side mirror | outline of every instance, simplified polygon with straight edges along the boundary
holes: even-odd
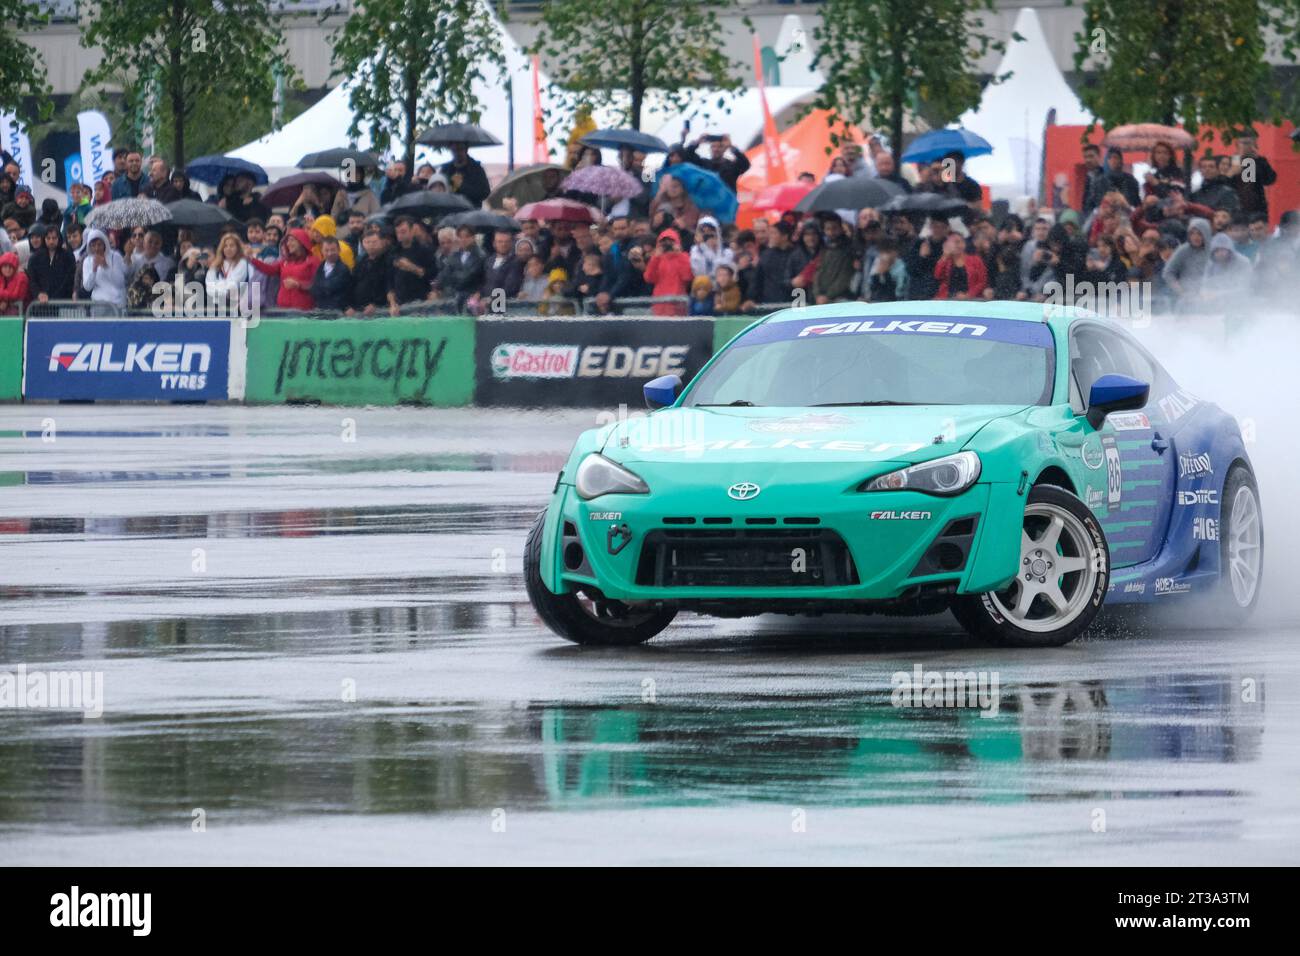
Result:
[[[643,388],[644,399],[647,407],[652,410],[670,406],[675,402],[682,385],[681,379],[675,375],[666,375],[657,378],[645,384]]]
[[[1127,376],[1118,374],[1107,374],[1098,378],[1091,386],[1088,402],[1087,419],[1094,429],[1100,429],[1107,415],[1114,412],[1141,409],[1147,405],[1150,391],[1150,385]]]

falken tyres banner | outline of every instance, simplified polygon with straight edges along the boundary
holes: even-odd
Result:
[[[687,383],[712,354],[713,322],[707,319],[576,319],[483,319],[477,324],[475,404],[487,406],[540,407],[544,406],[603,407],[621,404],[640,407],[643,403],[642,387],[657,376],[675,374]]]
[[[31,400],[200,401],[227,400],[231,323],[226,320],[184,320],[156,319],[80,321],[31,319],[27,322],[24,375],[24,398]]]

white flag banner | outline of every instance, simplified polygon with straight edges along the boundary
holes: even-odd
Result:
[[[111,132],[108,120],[100,111],[85,111],[78,113],[78,120],[80,139],[82,182],[93,188],[104,175],[113,169],[111,139]]]
[[[26,130],[12,113],[0,114],[0,144],[13,158],[20,168],[22,182],[31,187],[35,181],[33,162],[29,139]]]

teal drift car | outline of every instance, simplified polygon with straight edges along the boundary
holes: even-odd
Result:
[[[906,302],[885,305],[839,304],[781,311],[748,327],[717,353],[687,386],[669,375],[644,386],[652,413],[582,433],[524,550],[526,587],[540,618],[560,636],[582,644],[629,645],[655,636],[682,610],[729,617],[769,613],[876,612],[919,615],[950,609],[968,632],[993,644],[1059,646],[1084,632],[1104,603],[1162,603],[1208,598],[1214,611],[1239,620],[1258,600],[1263,564],[1262,514],[1255,477],[1235,419],[1184,390],[1125,329],[1088,312],[1030,304]]]

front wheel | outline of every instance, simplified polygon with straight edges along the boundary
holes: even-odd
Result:
[[[955,617],[970,634],[990,643],[1022,647],[1063,646],[1086,630],[1102,606],[1109,582],[1109,555],[1104,533],[1092,512],[1073,494],[1057,486],[1039,485],[1030,490],[1021,533],[1020,558],[1015,579],[1004,589],[979,595],[958,595],[951,606]]]
[[[676,616],[676,610],[652,603],[626,603],[606,598],[594,588],[573,593],[555,594],[547,587],[540,574],[541,545],[545,514],[544,510],[535,519],[527,540],[524,553],[524,575],[527,595],[543,623],[558,635],[577,644],[595,646],[628,646],[645,642],[668,626]]]

